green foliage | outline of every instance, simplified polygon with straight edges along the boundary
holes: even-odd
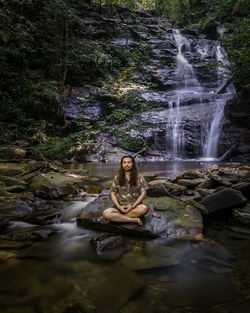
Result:
[[[116,124],[123,123],[121,122],[126,122],[131,115],[131,112],[130,112],[126,110],[120,110],[122,111],[115,112],[107,116],[107,120],[108,122],[112,122]]]
[[[144,140],[140,138],[134,138],[127,134],[122,134],[118,137],[118,141],[120,145],[124,148],[135,152],[140,150],[145,147],[148,147],[147,142]]]
[[[249,79],[250,75],[250,56],[249,52],[250,48],[250,19],[240,19],[233,22],[235,23],[225,24],[229,32],[223,39],[223,43],[228,51],[228,56],[233,65],[234,81],[239,89],[246,91],[250,94],[250,83]]]
[[[121,103],[122,107],[125,107],[129,109],[133,112],[140,112],[144,111],[147,107],[147,103],[141,99],[139,95],[136,93],[132,91],[130,91],[124,95]]]
[[[53,160],[56,159],[60,159],[67,158],[72,156],[72,152],[70,150],[72,146],[72,140],[70,137],[66,138],[51,137],[48,141],[41,143],[34,148],[33,148],[31,152],[33,156],[37,157],[35,158],[40,158],[41,154],[46,158]]]

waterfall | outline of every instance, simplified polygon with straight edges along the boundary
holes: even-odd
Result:
[[[225,102],[223,100],[222,102],[218,102],[216,105],[216,109],[213,116],[210,127],[209,131],[207,134],[206,143],[205,141],[203,152],[203,156],[207,159],[213,159],[217,157],[218,143],[220,135],[220,131],[222,124],[223,115]]]
[[[169,127],[166,132],[168,140],[165,141],[170,148],[170,158],[182,158],[185,153],[185,138],[182,121],[183,117],[180,110],[180,103],[183,98],[185,98],[185,95],[195,94],[199,94],[203,89],[200,84],[195,74],[193,67],[184,56],[183,51],[187,54],[191,54],[191,44],[189,40],[180,34],[180,30],[174,30],[174,37],[177,45],[178,51],[176,58],[177,68],[177,72],[180,84],[176,86],[175,93],[174,97],[168,101],[169,113],[168,111]]]
[[[203,157],[208,159],[217,157],[220,132],[223,120],[224,105],[235,91],[233,86],[229,86],[224,95],[217,95],[216,90],[222,86],[225,82],[226,77],[228,77],[228,72],[224,65],[228,65],[227,56],[225,51],[217,41],[217,46],[206,46],[197,50],[201,57],[201,61],[208,56],[210,50],[210,55],[214,55],[218,63],[217,70],[217,79],[215,87],[211,84],[207,87],[202,86],[195,73],[194,64],[190,61],[194,53],[192,50],[192,41],[181,34],[179,30],[174,30],[173,35],[177,47],[176,66],[176,70],[177,84],[175,85],[174,92],[168,99],[167,123],[166,128],[166,144],[168,152],[170,158],[185,158],[187,154],[187,144],[190,151],[190,144],[187,138],[186,121],[189,121],[189,117],[192,113],[192,107],[196,107],[196,115],[198,110],[205,110],[204,117],[200,120],[192,115],[191,120],[196,118],[196,127],[193,131],[199,131],[200,135],[189,134],[189,137],[192,137],[193,151],[198,154],[196,157]],[[193,103],[189,110],[183,107],[189,99]],[[197,148],[194,144],[198,144]]]
[[[205,159],[216,158],[218,155],[218,144],[220,135],[220,131],[222,126],[222,122],[224,115],[224,107],[226,103],[226,100],[222,101],[217,101],[215,105],[216,107],[215,111],[212,118],[209,130],[204,147],[203,152],[203,156]],[[225,77],[228,76],[227,70],[224,65],[229,65],[227,58],[227,54],[223,48],[219,43],[216,48],[216,59],[218,63],[217,69],[218,77],[218,87],[225,83]],[[226,93],[231,94],[235,94],[235,89],[232,83],[229,87],[227,87]]]

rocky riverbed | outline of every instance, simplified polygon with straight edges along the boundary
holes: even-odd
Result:
[[[33,312],[37,306],[42,313],[53,308],[52,312],[67,313],[73,310],[81,312],[140,312],[141,307],[146,312],[151,312],[155,308],[157,312],[199,312],[200,308],[219,309],[224,312],[235,303],[239,313],[248,305],[247,299],[249,278],[245,265],[248,259],[246,246],[249,235],[250,212],[249,207],[250,166],[234,166],[222,168],[215,165],[207,169],[184,171],[172,179],[152,174],[144,174],[149,185],[148,196],[144,202],[161,215],[160,219],[147,215],[143,218],[144,226],[115,224],[104,221],[101,216],[102,210],[109,205],[108,190],[111,182],[110,177],[90,177],[86,170],[66,170],[52,164],[27,160],[11,161],[0,165],[1,184],[0,195],[0,248],[1,276],[3,280],[1,301],[4,313],[13,312]],[[201,291],[206,291],[206,297],[198,296]],[[110,294],[115,295],[115,301],[111,301]],[[78,211],[77,223],[80,227],[76,227],[76,217]],[[189,290],[184,288],[187,282]]]
[[[113,223],[105,220],[102,216],[102,211],[111,205],[109,196],[110,178],[92,177],[88,176],[88,170],[67,170],[48,163],[27,160],[0,164],[0,176],[1,182],[0,191],[1,205],[0,203],[1,257],[3,261],[13,257],[17,249],[27,247],[35,240],[46,239],[54,235],[58,230],[47,226],[56,223],[63,222],[64,218],[60,205],[61,201],[83,200],[90,195],[95,195],[95,200],[89,203],[79,214],[77,220],[78,226],[95,230],[137,237],[162,238],[201,240],[203,236],[203,224],[210,215],[218,211],[233,211],[233,217],[241,222],[248,223],[249,219],[250,173],[250,167],[244,166],[221,168],[215,165],[207,169],[186,171],[171,179],[151,174],[144,174],[149,186],[148,196],[143,203],[160,214],[161,218],[157,218],[148,213],[143,218],[143,226],[132,224]],[[17,221],[33,225],[19,230],[12,231],[11,226],[12,221]]]

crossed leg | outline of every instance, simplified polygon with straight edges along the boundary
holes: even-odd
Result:
[[[142,224],[142,220],[139,218],[144,215],[148,212],[148,207],[142,204],[140,205],[137,206],[137,207],[126,214],[121,214],[117,209],[113,208],[109,208],[105,210],[104,210],[102,214],[104,218],[110,221],[117,222],[132,222],[137,223],[140,227]]]

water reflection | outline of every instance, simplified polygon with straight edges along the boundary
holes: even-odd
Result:
[[[140,172],[144,172],[156,174],[162,176],[171,178],[177,175],[181,172],[185,170],[199,169],[208,168],[217,163],[220,167],[224,167],[232,165],[232,163],[219,162],[214,159],[208,161],[204,160],[196,161],[198,160],[176,161],[165,161],[143,162],[138,162],[138,167]],[[79,170],[88,170],[90,176],[112,177],[118,173],[119,167],[119,163],[107,163],[91,162],[87,162],[89,163],[84,163],[65,165],[65,168]]]

